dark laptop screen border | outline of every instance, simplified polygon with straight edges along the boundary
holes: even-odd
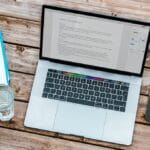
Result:
[[[100,67],[89,65],[78,63],[67,61],[60,60],[47,57],[43,57],[42,55],[43,39],[43,33],[44,23],[45,9],[60,10],[58,11],[70,12],[78,14],[81,14],[91,16],[114,20],[119,21],[121,21],[136,24],[148,26],[150,26],[150,23],[146,22],[136,21],[137,20],[132,20],[121,18],[116,17],[112,16],[109,16],[98,14],[76,10],[74,10],[66,8],[57,7],[53,6],[43,5],[42,9],[41,24],[41,30],[40,49],[40,53],[39,58],[42,59],[47,60],[58,63],[70,65],[83,67],[86,68],[94,69],[104,71],[127,75],[142,76],[144,70],[144,66],[146,58],[147,50],[148,52],[148,47],[150,39],[150,29],[149,31],[148,38],[147,40],[145,52],[142,65],[141,71],[138,75],[138,73],[133,73],[125,71],[121,71],[113,69],[103,68],[105,67]]]

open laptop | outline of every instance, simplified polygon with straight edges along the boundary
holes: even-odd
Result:
[[[90,13],[49,6],[43,6],[41,36],[40,58],[38,64],[33,86],[24,124],[29,127],[68,134],[71,134],[99,140],[128,145],[132,143],[132,139],[134,128],[136,113],[141,84],[141,77],[143,72],[144,62],[146,56],[146,52],[148,48],[149,30],[149,23],[134,21]]]

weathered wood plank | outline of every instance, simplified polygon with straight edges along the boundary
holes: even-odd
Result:
[[[145,67],[150,67],[150,46],[149,49],[147,53],[146,62],[145,63]]]
[[[38,49],[27,47],[17,45],[9,44],[6,43],[5,45],[6,49],[7,57],[8,57],[9,69],[15,71],[17,71],[26,73],[35,74],[36,68],[37,63],[39,58],[39,49]]]
[[[37,22],[30,21],[26,20],[13,18],[4,16],[0,16],[0,29],[3,33],[4,36],[4,40],[8,42],[15,43],[23,45],[33,46],[35,47],[39,47],[40,43],[40,24]]]
[[[139,1],[131,0],[122,0],[124,1],[116,0],[111,0],[113,1],[107,0],[75,0],[77,1],[71,0],[53,0],[49,1],[41,0],[25,0],[27,1],[21,0],[13,0],[15,1],[7,0],[0,0],[0,14],[16,17],[22,18],[39,21],[41,10],[41,6],[42,4],[53,5],[59,5],[59,6],[71,8],[76,9],[81,9],[87,11],[95,12],[98,13],[102,13],[112,15],[116,15],[120,17],[131,18],[135,19],[140,20],[150,21],[150,13],[149,15],[150,7],[150,2],[145,0],[144,1],[138,0]]]
[[[32,86],[33,81],[33,77],[32,75],[28,75],[20,73],[10,72],[11,80],[10,84],[14,92],[15,96],[15,98],[21,100],[28,101],[30,94]]]
[[[143,94],[148,95],[150,92],[150,70],[148,69],[144,69],[143,78],[142,76],[142,81],[141,94]]]
[[[27,105],[27,103],[19,102],[16,101],[15,104],[15,116],[12,121],[8,122],[10,123],[0,122],[0,126],[17,130],[34,133],[47,136],[57,137],[70,140],[83,142],[93,144],[104,146],[112,147],[117,148],[133,150],[137,150],[137,148],[141,150],[142,148],[148,150],[148,149],[150,145],[150,126],[143,125],[136,123],[134,136],[133,145],[129,146],[125,146],[99,141],[94,140],[80,137],[76,136],[72,136],[51,132],[40,130],[27,128],[23,126],[24,119],[26,111]],[[139,112],[144,114],[145,113],[143,108],[142,108],[138,110],[138,116],[139,114],[137,121],[141,121]],[[143,107],[143,100],[144,101],[146,102],[146,99],[148,97],[143,97],[142,95],[140,105],[139,107]],[[144,103],[145,106],[147,104],[145,103]],[[144,142],[144,148],[143,145],[142,145]],[[146,121],[145,123],[147,123]],[[143,121],[143,118],[142,119]]]
[[[139,101],[137,114],[136,118],[136,122],[147,124],[149,124],[150,126],[150,122],[146,121],[145,118],[146,109],[147,109],[148,96],[140,96],[140,100]]]
[[[58,139],[50,137],[45,137],[45,136],[28,133],[12,130],[0,128],[0,149],[5,150],[3,149],[12,150],[29,150],[33,149],[40,150],[49,150],[47,149],[54,150],[78,150],[76,149],[85,150],[111,150],[110,148],[106,148],[98,146],[91,145],[82,143],[80,143]]]

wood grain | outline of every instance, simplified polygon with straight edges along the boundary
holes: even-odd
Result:
[[[32,48],[18,45],[10,44],[6,43],[5,45],[6,49],[6,51],[8,59],[9,66],[10,70],[15,71],[23,72],[24,73],[35,74],[36,68],[37,63],[39,58],[39,49]]]
[[[149,50],[148,50],[146,59],[145,63],[145,67],[149,67],[150,69],[150,47]]]
[[[33,80],[33,76],[31,75],[21,74],[23,73],[10,72],[10,74],[11,80],[10,85],[12,88],[14,92],[15,96],[15,98],[20,100],[27,101],[28,101],[31,91]]]
[[[0,29],[3,33],[4,37],[4,39],[6,42],[15,43],[18,45],[18,44],[23,45],[31,46],[35,47],[39,47],[40,43],[40,24],[37,22],[35,22],[27,20],[12,18],[13,17],[0,16]]]
[[[3,150],[7,149],[8,150],[46,150],[78,150],[76,149],[85,150],[111,150],[111,149],[98,146],[91,145],[87,144],[80,143],[69,141],[48,137],[43,136],[41,135],[37,135],[29,133],[21,132],[13,130],[3,129],[5,128],[0,128],[0,149]]]
[[[25,0],[27,1],[21,0],[0,0],[0,14],[6,15],[7,16],[11,16],[15,17],[28,19],[32,20],[39,21],[40,17],[41,9],[41,5],[45,4],[50,5],[66,7],[74,9],[78,9],[88,11],[110,15],[114,15],[119,17],[130,18],[138,20],[150,21],[150,12],[149,14],[150,8],[150,2],[145,0],[137,0],[139,1],[131,0],[121,0],[123,1],[117,0],[75,0],[77,1],[71,0],[53,0],[49,1],[41,0]]]
[[[142,76],[142,81],[141,94],[148,95],[150,92],[150,71],[149,73],[150,69],[144,69],[143,78]]]
[[[147,108],[148,96],[140,96],[138,107],[138,109],[136,118],[136,122],[141,123],[147,124],[150,125],[150,122],[146,121],[145,118],[145,113]]]

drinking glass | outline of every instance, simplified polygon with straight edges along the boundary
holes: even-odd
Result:
[[[0,86],[0,120],[3,121],[7,121],[11,120],[14,115],[14,95],[12,89],[8,86]]]

